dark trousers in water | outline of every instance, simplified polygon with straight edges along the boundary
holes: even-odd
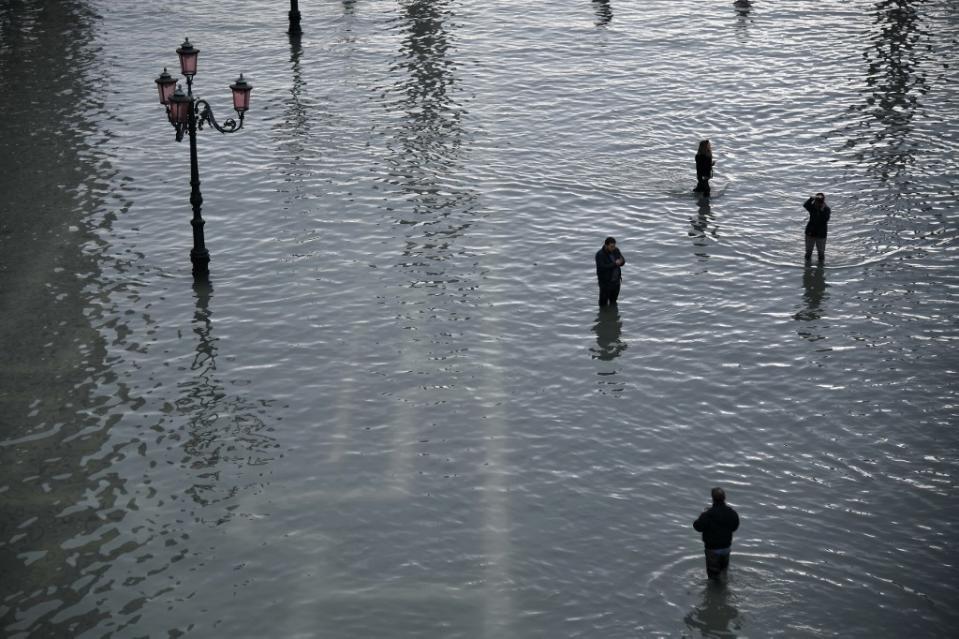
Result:
[[[811,258],[813,247],[817,249],[819,261],[824,261],[826,238],[824,237],[815,237],[807,234],[805,237],[805,259],[810,260]]]
[[[719,579],[721,574],[727,570],[729,562],[730,552],[730,547],[723,549],[706,549],[705,554],[707,575],[709,579]]]
[[[620,282],[617,281],[616,283],[600,284],[599,302],[599,306],[603,307],[609,304],[616,304],[620,290]]]
[[[696,187],[694,188],[694,192],[700,193],[706,196],[710,195],[709,179],[698,178]]]

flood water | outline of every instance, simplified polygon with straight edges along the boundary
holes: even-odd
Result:
[[[303,0],[303,38],[289,39],[285,2],[149,3],[132,0],[1,0],[0,5],[0,347],[0,635],[7,637],[486,637],[953,637],[958,629],[959,480],[959,227],[959,8],[950,0],[704,2],[700,0],[475,2],[468,0]],[[231,114],[228,86],[241,71],[253,84],[252,105],[239,134],[199,133],[199,160],[211,273],[209,285],[192,282],[188,143],[176,143],[152,82],[164,66],[177,70],[176,48],[186,35],[201,51],[194,88],[222,121]],[[690,526],[718,484],[742,517],[725,586],[707,586],[700,538]],[[803,200],[823,190],[833,210],[825,265],[802,263]],[[599,313],[593,256],[611,234],[627,259],[619,307]],[[694,198],[693,156],[700,138],[711,139],[717,164],[711,200]]]

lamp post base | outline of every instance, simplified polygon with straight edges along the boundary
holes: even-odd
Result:
[[[205,248],[199,251],[195,249],[191,250],[190,256],[193,267],[192,272],[195,280],[206,280],[209,275],[209,270],[208,265],[210,260],[209,251]]]
[[[293,35],[302,35],[301,25],[300,27],[301,15],[298,10],[294,10],[289,12],[289,27],[288,34]]]

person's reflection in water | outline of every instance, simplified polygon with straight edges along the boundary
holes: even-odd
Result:
[[[699,197],[697,205],[697,216],[689,218],[691,227],[688,234],[692,239],[695,253],[695,255],[703,261],[708,260],[709,255],[707,251],[709,243],[707,237],[707,233],[717,239],[717,228],[713,223],[713,217],[711,211],[710,198],[704,197]],[[703,272],[705,272],[705,265],[703,265]]]
[[[730,639],[737,637],[737,631],[741,630],[739,612],[731,603],[732,596],[726,586],[709,582],[703,592],[703,599],[700,605],[688,613],[683,620],[690,630],[699,630],[703,637]]]
[[[606,26],[611,22],[613,15],[609,0],[592,0],[594,6],[596,11],[597,17],[596,26]]]
[[[697,204],[697,217],[689,219],[692,227],[689,233],[690,237],[705,238],[706,232],[710,229],[709,225],[712,219],[710,199],[706,197],[699,197]],[[711,228],[711,234],[715,235],[717,229]],[[705,243],[696,242],[697,245],[705,245]]]
[[[608,306],[600,309],[592,330],[596,335],[596,345],[590,348],[591,358],[605,362],[596,373],[600,376],[599,390],[602,394],[616,396],[626,390],[622,379],[610,363],[618,357],[627,348],[627,344],[621,339],[622,322],[617,306]]]
[[[735,0],[733,4],[737,17],[737,31],[740,36],[745,36],[748,24],[750,20],[750,12],[752,8],[752,3],[748,0]]]
[[[607,361],[612,361],[617,357],[627,348],[627,344],[621,340],[622,322],[617,306],[609,306],[599,310],[593,330],[596,335],[596,346],[590,350],[592,358]]]
[[[804,269],[803,278],[803,284],[804,292],[803,297],[804,307],[794,315],[794,319],[801,321],[815,321],[820,319],[823,313],[822,308],[823,301],[827,299],[825,273],[824,269],[821,264],[814,267],[810,266]],[[799,334],[805,338],[814,341],[825,338],[807,329],[799,329]]]

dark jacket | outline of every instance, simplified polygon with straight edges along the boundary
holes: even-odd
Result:
[[[805,228],[805,234],[813,237],[822,238],[827,237],[827,224],[831,214],[831,209],[825,205],[820,209],[814,206],[814,199],[809,197],[803,206],[809,213],[810,217]]]
[[[702,180],[709,180],[712,176],[713,167],[714,163],[711,155],[698,154],[695,156],[697,179]]]
[[[620,282],[621,278],[621,268],[615,264],[615,259],[622,259],[625,265],[625,260],[618,248],[612,253],[607,252],[604,245],[596,254],[595,258],[598,281],[601,286],[614,284]]]
[[[712,507],[704,511],[693,524],[694,529],[702,533],[702,538],[706,549],[723,549],[731,546],[733,532],[739,528],[739,517],[735,510],[723,503],[714,502]]]

